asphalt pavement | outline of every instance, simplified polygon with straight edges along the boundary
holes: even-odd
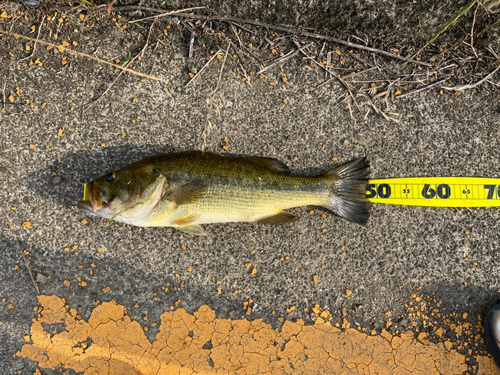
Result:
[[[247,46],[244,53],[224,41],[225,29],[196,41],[193,57],[189,59],[189,34],[173,19],[125,25],[126,16],[26,11],[20,4],[6,3],[3,21],[14,32],[34,38],[45,14],[40,39],[66,47],[36,46],[30,41],[2,34],[0,79],[5,102],[0,112],[0,202],[2,206],[0,288],[0,371],[5,374],[148,373],[387,373],[499,373],[484,345],[482,322],[499,297],[500,210],[496,208],[443,208],[373,205],[367,226],[350,223],[317,206],[292,209],[302,219],[290,225],[271,226],[243,223],[205,225],[207,236],[195,236],[169,228],[139,228],[86,215],[75,208],[83,193],[83,184],[104,173],[157,153],[203,150],[217,153],[274,157],[286,163],[293,173],[315,175],[361,155],[369,158],[373,178],[433,176],[499,177],[500,101],[497,76],[477,88],[455,93],[436,87],[399,99],[393,93],[386,99],[357,96],[356,104],[340,81],[331,78],[325,70],[299,54],[259,75],[250,56],[267,48],[269,61],[288,52],[289,45],[280,45],[281,34],[266,34],[277,46]],[[342,75],[357,71],[354,59],[348,62],[350,49],[318,42],[309,51],[330,55]],[[118,65],[138,55],[131,68],[157,79],[126,73],[118,77],[118,69],[64,49],[88,53]],[[368,72],[352,79],[352,84],[369,88],[372,81],[381,93],[384,85]],[[244,37],[261,39],[264,28]],[[26,265],[30,267],[40,293],[36,291]],[[415,73],[432,69],[420,66]]]

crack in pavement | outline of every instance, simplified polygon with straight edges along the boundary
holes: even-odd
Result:
[[[416,339],[411,331],[394,336],[383,329],[381,335],[370,335],[353,328],[343,330],[318,318],[314,325],[304,325],[303,321],[285,321],[280,329],[274,329],[260,319],[251,322],[245,319],[235,320],[217,318],[209,306],[201,306],[193,315],[180,308],[174,311],[166,311],[161,316],[155,341],[149,342],[142,326],[127,315],[125,307],[113,302],[105,302],[95,307],[87,321],[78,317],[75,312],[65,305],[65,300],[54,295],[37,297],[42,307],[32,325],[30,335],[31,340],[15,355],[37,361],[41,368],[55,369],[60,363],[67,369],[90,374],[101,374],[118,371],[122,374],[149,374],[238,372],[242,374],[273,373],[341,373],[347,371],[353,373],[391,373],[426,374],[432,369],[438,374],[461,373],[467,370],[466,357],[442,342],[433,343],[422,332]],[[66,330],[51,336],[44,328],[44,323],[55,323],[66,322]],[[477,356],[481,369],[496,370],[495,365],[489,357]],[[74,345],[90,339],[93,345],[85,348]],[[210,341],[213,347],[204,349],[205,344]]]

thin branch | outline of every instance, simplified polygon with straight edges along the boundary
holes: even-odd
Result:
[[[103,93],[97,99],[90,103],[90,104],[84,111],[83,109],[82,115],[95,105],[98,101],[100,101],[113,86],[118,80],[124,72],[126,70],[121,70],[117,77],[113,81]],[[149,41],[149,40],[153,26],[157,20],[153,21],[149,29],[149,30],[146,41],[143,47],[140,52],[125,65],[125,69],[129,66],[144,52],[148,45]]]
[[[222,78],[223,70],[224,69],[228,54],[230,48],[230,44],[228,44],[228,46],[226,50],[223,62],[219,76],[219,78],[218,82],[220,83]],[[218,85],[219,87],[219,84]]]
[[[188,58],[191,59],[193,55],[193,50],[196,33],[192,32],[190,37],[190,41],[189,50]]]
[[[226,41],[234,48],[235,52],[235,54],[239,57],[238,62],[244,74],[245,78],[245,82],[251,87],[250,78],[247,73],[245,68],[243,66],[242,62],[245,62],[245,60],[236,47],[229,37],[225,37]],[[234,32],[238,40],[239,40],[240,46],[242,46],[242,44],[234,25],[232,23],[231,25],[232,31]],[[243,46],[241,50],[243,54],[244,49]],[[240,25],[237,26],[241,27]]]
[[[235,35],[238,40],[239,43],[241,48],[243,49],[243,44],[234,25],[235,25],[234,23],[230,23],[231,29]],[[237,26],[241,27],[240,25]]]
[[[306,58],[310,60],[317,66],[324,70],[334,78],[336,78],[346,89],[349,93],[353,99],[355,101],[354,97],[350,88],[347,84],[336,72],[332,70],[332,71],[326,68],[321,64],[311,57],[306,53],[303,51],[303,47],[300,47],[300,44],[296,41],[293,42],[299,47],[299,52],[301,52]],[[361,112],[360,108],[358,107],[359,111]]]
[[[186,12],[199,9],[205,9],[204,5],[201,7],[196,7],[188,8],[176,11],[166,12],[156,16],[148,17],[131,21],[126,22],[126,24],[130,24],[139,22],[151,19],[169,16],[175,15],[180,12]],[[121,10],[117,8],[124,8],[122,7],[115,7],[114,10],[118,9],[119,12]]]
[[[492,45],[488,46],[488,49],[496,59],[500,60],[500,59],[499,55],[495,52],[491,46]]]
[[[368,72],[372,70],[377,69],[377,67],[372,67],[365,70],[358,72],[354,72],[347,75],[342,78],[345,80],[354,77],[354,76],[362,74]],[[327,84],[331,81],[338,78],[339,77],[332,76],[324,82],[317,86],[317,88],[319,88]],[[365,82],[386,82],[385,80],[377,81],[370,80]],[[355,81],[357,83],[361,83],[359,82],[365,83],[362,81]],[[354,81],[350,81],[348,82],[354,83]]]
[[[473,46],[474,40],[474,27],[476,22],[477,12],[479,8],[480,3],[478,3],[474,12],[473,22],[472,22],[470,38],[471,38],[470,43],[470,45],[476,57],[477,59],[478,57],[477,52]]]
[[[190,38],[189,49],[188,58],[191,59],[193,55],[193,50],[194,42],[196,34],[194,30],[184,21],[181,19],[179,19],[179,20],[183,25],[190,33]]]
[[[231,46],[228,42],[228,46],[226,50],[219,76],[218,82],[216,87],[209,96],[210,97],[218,90],[221,84],[223,71],[227,58],[229,50]]]
[[[239,64],[244,74],[245,78],[245,82],[251,87],[253,85],[251,85],[249,77],[246,71],[241,62],[242,61],[238,61]]]
[[[6,99],[5,91],[6,85],[6,79],[4,82],[2,93],[3,93],[2,107],[3,111],[5,109]]]
[[[4,208],[0,201],[0,206],[6,219],[10,229],[14,237],[17,244],[17,246],[27,268],[32,281],[38,294],[40,294],[40,291],[37,283],[34,278],[33,274],[30,268],[27,260],[20,246],[17,236],[15,232],[14,227],[11,223],[10,219],[6,213],[5,209]]]
[[[196,32],[191,28],[191,26],[184,21],[185,20],[179,19],[179,22],[182,23],[182,24],[191,34]]]
[[[137,72],[131,69],[125,68],[121,66],[101,59],[82,52],[75,51],[64,46],[51,43],[38,39],[31,38],[20,34],[14,33],[7,31],[0,30],[0,34],[8,35],[13,37],[40,43],[40,44],[57,48],[61,52],[66,51],[70,53],[92,59],[101,63],[106,64],[138,76],[161,81],[161,78],[156,77],[148,75],[143,73]]]
[[[24,58],[18,60],[15,62],[20,62],[31,58],[34,54],[36,49],[37,44],[37,40],[39,40],[40,35],[44,20],[45,20],[46,16],[44,15],[40,24],[39,27],[36,39],[34,43],[33,49],[31,54],[28,56]]]
[[[468,11],[473,5],[479,1],[480,0],[472,0],[467,4],[462,7],[457,14],[456,14],[434,35],[431,38],[427,43],[414,54],[409,59],[413,59],[421,53],[428,45],[432,43],[445,31],[458,20],[458,18]],[[403,69],[406,66],[408,62],[405,62],[402,66]]]
[[[383,55],[389,57],[402,61],[414,63],[414,64],[432,67],[432,64],[419,61],[409,60],[405,57],[382,50],[354,43],[330,36],[304,31],[288,27],[274,25],[262,22],[231,17],[214,17],[198,15],[184,14],[176,14],[180,17],[190,17],[195,19],[214,20],[221,22],[239,22],[267,28],[296,35],[300,35],[317,39],[320,39],[344,45],[349,47]]]
[[[326,66],[329,71],[331,67],[331,59],[333,51],[329,51],[327,54],[327,61]],[[328,73],[325,72],[325,79],[329,78],[328,77]]]
[[[28,78],[32,83],[40,89],[41,89],[41,87],[36,81],[23,71],[22,70],[22,74]]]
[[[393,97],[396,99],[400,99],[417,93],[420,92],[428,90],[433,87],[438,85],[448,80],[448,78],[446,78],[441,80],[440,80],[425,86],[419,88],[400,95]]]
[[[222,51],[219,49],[205,64],[190,80],[185,86],[186,89],[198,76],[199,76],[210,63],[212,61],[216,58],[216,56]]]
[[[235,35],[238,40],[240,47],[241,50],[245,52],[250,56],[261,64],[263,64],[262,60],[248,49],[242,42],[235,27],[233,23],[230,23],[231,29]],[[232,45],[235,50],[235,51],[239,56],[238,50],[229,38],[226,35],[226,40]],[[242,25],[235,25],[240,28],[245,29],[240,26]]]
[[[474,84],[461,85],[452,87],[445,87],[443,86],[442,88],[449,91],[464,91],[468,89],[472,89],[477,87],[486,81],[490,78],[500,70],[500,67],[497,67],[495,70],[479,81]]]
[[[302,52],[302,50],[307,48],[313,44],[314,43],[310,43],[306,45],[305,45],[294,51],[293,50],[289,52],[283,56],[275,60],[274,62],[262,69],[258,72],[255,74],[260,74],[264,72],[277,65],[284,63],[284,62]]]
[[[168,12],[165,10],[142,6],[122,6],[118,7],[114,7],[113,10],[118,11],[135,10],[139,10],[168,15],[173,16],[202,20],[223,22],[232,23],[240,23],[253,25],[291,34],[304,36],[328,41],[344,45],[350,48],[359,49],[393,58],[402,61],[414,63],[414,64],[432,67],[432,64],[420,61],[410,60],[402,56],[378,49],[354,43],[330,36],[308,32],[289,27],[275,25],[267,23],[251,20],[234,17],[209,16],[185,13],[181,11],[174,11]],[[70,8],[74,10],[83,9],[88,9],[85,7],[78,8]],[[64,7],[60,9],[67,9]]]
[[[274,60],[274,62],[273,62],[262,69],[255,74],[261,74],[274,67],[280,64],[297,55],[300,51],[299,49],[295,49],[297,50],[292,50],[287,53],[283,56],[279,58]]]
[[[349,94],[345,94],[345,95],[342,99],[337,101],[334,105],[334,107],[335,107],[343,103],[350,98],[350,95]],[[352,118],[352,113],[351,116]],[[349,108],[350,110],[350,107]]]
[[[400,123],[400,120],[396,118],[399,115],[396,113],[392,113],[388,112],[386,113],[376,106],[374,102],[371,99],[367,98],[367,102],[374,110],[377,114],[381,115],[388,121],[392,121],[396,123]],[[368,114],[367,112],[367,115],[365,116],[365,120]]]
[[[253,31],[247,28],[246,28],[239,24],[231,23],[232,26],[236,25],[237,27],[250,33],[254,35],[255,35],[257,34]]]
[[[361,115],[364,113],[358,104],[354,95],[351,89],[347,83],[333,70],[328,69],[311,57],[300,48],[299,50],[304,56],[310,60],[316,65],[327,72],[329,74],[337,79],[348,92],[354,103],[356,107]],[[301,46],[300,45],[297,41],[293,42],[299,47]],[[371,131],[371,126],[370,129]]]

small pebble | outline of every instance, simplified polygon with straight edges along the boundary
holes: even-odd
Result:
[[[48,278],[42,274],[40,273],[38,273],[36,279],[37,282],[43,284],[45,284],[48,280]]]
[[[55,176],[54,178],[53,176],[52,183],[54,184],[58,184],[62,182],[62,178],[59,176]]]

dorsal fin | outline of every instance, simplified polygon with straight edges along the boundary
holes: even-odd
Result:
[[[244,159],[258,165],[265,167],[274,171],[285,173],[290,173],[290,170],[287,165],[286,165],[282,162],[276,159],[272,158],[263,157],[255,156],[245,156]]]

